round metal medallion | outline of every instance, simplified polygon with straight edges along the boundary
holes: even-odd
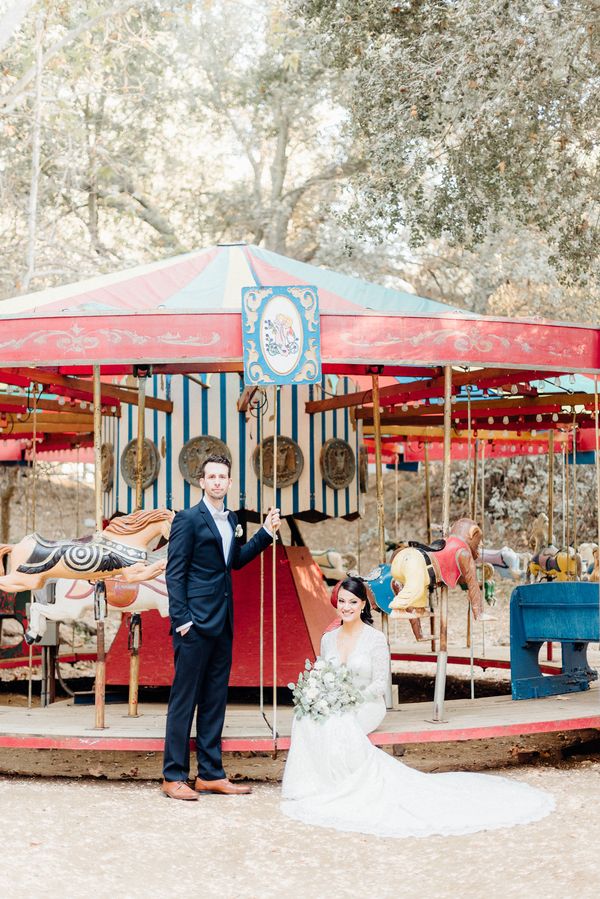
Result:
[[[303,469],[304,463],[303,453],[298,443],[286,436],[277,436],[277,487],[284,488],[293,484],[299,480]],[[274,470],[273,461],[273,451],[274,437],[269,437],[262,440],[263,454],[263,482],[267,487],[272,487]],[[255,448],[253,455],[253,465],[256,476],[260,478],[260,445]]]
[[[333,489],[342,489],[348,487],[354,479],[356,468],[355,457],[351,445],[340,438],[331,438],[326,441],[321,450],[321,470],[323,479]]]
[[[108,492],[112,489],[114,481],[114,448],[113,444],[109,442],[104,442],[101,447],[101,484],[103,492]]]
[[[203,462],[208,455],[222,455],[232,461],[232,457],[228,447],[222,440],[210,435],[203,435],[189,439],[183,446],[179,454],[178,462],[180,471],[184,479],[193,486],[200,487],[200,480]]]
[[[145,489],[154,483],[158,476],[160,468],[160,456],[154,442],[148,438],[144,438],[142,460],[142,488]],[[125,447],[121,456],[121,472],[126,483],[132,488],[136,488],[136,471],[137,439],[132,439]]]

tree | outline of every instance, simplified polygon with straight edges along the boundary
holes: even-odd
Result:
[[[283,14],[279,0],[264,4],[247,4],[248,16],[232,17],[225,5],[184,3],[172,0],[103,4],[90,0],[68,2],[38,0],[37,10],[46,13],[36,69],[35,8],[7,46],[2,61],[8,78],[0,102],[0,192],[4,201],[0,217],[1,291],[5,296],[129,264],[160,257],[221,240],[245,239],[306,259],[328,258],[323,246],[334,229],[331,207],[340,201],[344,180],[360,166],[343,136],[342,86],[338,72],[324,70],[318,51],[309,47],[304,32]]]
[[[189,76],[178,100],[186,106],[182,137],[213,157],[197,194],[188,196],[188,218],[195,218],[204,232],[225,239],[244,239],[306,260],[317,257],[323,240],[322,224],[331,218],[329,207],[339,200],[343,180],[363,167],[343,133],[343,83],[338,73],[324,68],[319,50],[310,45],[303,29],[285,14],[279,0],[251,6],[247,17],[232,18],[226,3],[192,10],[179,34],[178,56],[180,72],[185,64]],[[206,147],[208,134],[213,147]]]
[[[331,64],[344,72],[352,86],[351,114],[354,131],[369,165],[357,180],[359,195],[353,215],[365,233],[379,232],[384,221],[390,229],[407,228],[412,246],[418,247],[432,239],[443,239],[448,245],[470,251],[508,223],[528,232],[535,243],[547,243],[547,258],[563,280],[593,288],[599,284],[600,186],[598,155],[600,64],[600,4],[594,0],[462,0],[290,0],[321,44],[325,44]]]

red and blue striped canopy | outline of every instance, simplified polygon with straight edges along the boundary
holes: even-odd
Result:
[[[325,371],[365,371],[366,367],[383,366],[387,374],[401,373],[405,368],[446,364],[516,368],[535,371],[600,371],[600,331],[595,327],[528,320],[495,319],[466,313],[434,301],[294,260],[253,245],[221,245],[122,271],[6,300],[0,306],[0,369],[12,366],[50,366],[128,365],[140,361],[170,366],[186,364],[237,368],[242,360],[241,315],[242,287],[312,285],[318,287],[321,321],[321,361]]]

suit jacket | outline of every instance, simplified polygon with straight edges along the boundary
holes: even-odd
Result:
[[[169,611],[173,630],[190,621],[205,634],[215,636],[221,633],[228,618],[233,630],[233,605],[231,568],[240,569],[272,543],[272,539],[263,527],[247,543],[242,544],[240,538],[232,537],[228,560],[224,558],[222,537],[211,513],[203,501],[195,506],[177,513],[172,524],[169,541],[166,580],[169,598]],[[229,522],[234,532],[237,525],[237,516],[229,511]]]

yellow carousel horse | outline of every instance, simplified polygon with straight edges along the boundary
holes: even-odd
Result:
[[[453,524],[446,539],[432,546],[428,546],[415,542],[396,551],[391,560],[392,586],[396,595],[390,603],[390,618],[408,618],[417,641],[428,639],[422,635],[419,618],[428,617],[429,595],[430,590],[442,584],[452,587],[464,584],[476,621],[496,620],[494,616],[484,611],[483,598],[476,573],[476,561],[479,556],[482,533],[476,522],[464,517]]]
[[[533,551],[533,555],[528,565],[528,580],[533,581],[563,581],[580,579],[582,570],[581,556],[571,547],[560,549],[553,545],[547,545],[548,525],[548,516],[544,513],[540,513],[532,524],[530,534],[530,545]]]

